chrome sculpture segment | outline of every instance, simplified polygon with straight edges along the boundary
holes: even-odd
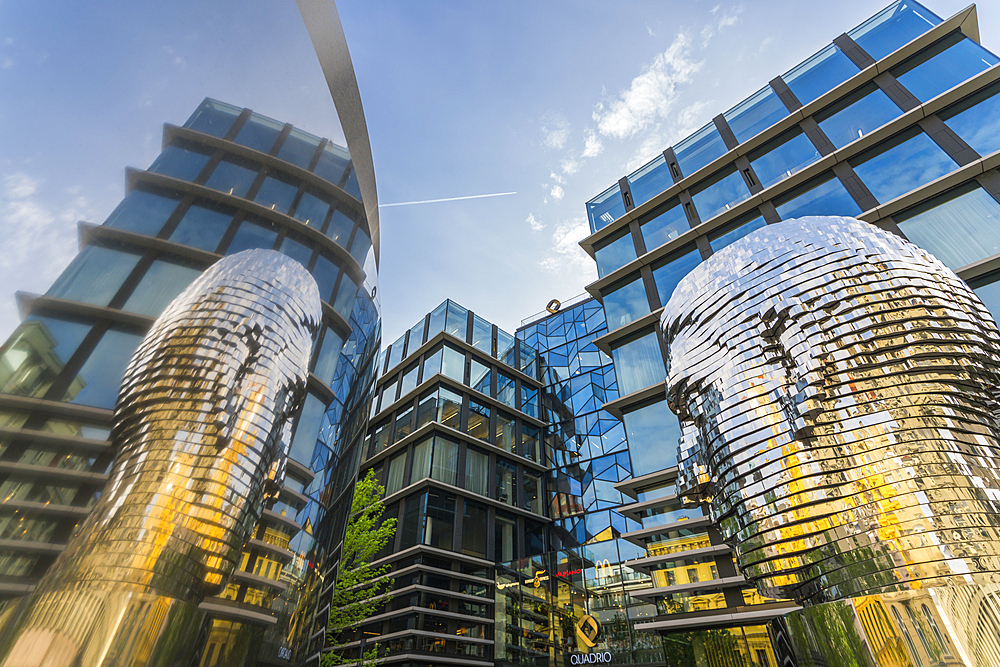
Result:
[[[316,282],[299,263],[273,250],[250,250],[222,259],[203,274],[168,306],[140,345],[126,370],[115,413],[111,439],[117,452],[107,486],[87,519],[31,597],[0,619],[6,630],[0,638],[1,665],[131,665],[174,664],[175,651],[193,647],[195,636],[177,641],[199,626],[198,603],[221,591],[238,564],[242,549],[261,514],[266,495],[276,492],[283,476],[293,418],[304,397],[312,344],[321,322],[321,303]]]
[[[763,594],[811,603],[970,584],[992,588],[1000,582],[1000,412],[994,392],[1000,389],[1000,335],[989,312],[963,281],[930,254],[894,235],[852,218],[813,217],[767,226],[715,254],[681,281],[664,310],[661,325],[668,347],[667,401],[682,421],[678,491],[692,502],[709,502],[726,539],[735,547],[741,571]]]

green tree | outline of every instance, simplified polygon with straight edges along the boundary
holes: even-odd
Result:
[[[323,666],[356,663],[360,666],[373,665],[378,656],[378,644],[363,652],[361,659],[343,657],[338,650],[345,645],[339,641],[344,632],[357,626],[375,613],[378,608],[391,600],[390,591],[395,581],[388,577],[389,565],[373,568],[370,564],[375,555],[385,547],[395,534],[397,520],[393,518],[383,520],[384,504],[382,500],[385,490],[377,480],[371,468],[365,478],[357,482],[351,506],[351,518],[347,524],[336,581],[333,591],[327,630],[328,639],[334,650],[324,655]]]

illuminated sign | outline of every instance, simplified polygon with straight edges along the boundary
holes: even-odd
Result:
[[[564,577],[579,574],[583,571],[579,568],[576,569],[563,571],[555,573],[555,577]]]
[[[583,615],[576,624],[576,631],[579,642],[589,647],[595,647],[601,626],[599,622],[594,616],[588,615]]]
[[[598,561],[595,565],[595,578],[601,578],[603,572],[603,576],[610,577],[613,575],[612,565],[608,559],[604,559],[603,561]]]
[[[612,659],[612,654],[606,651],[602,652],[583,654],[578,653],[574,654],[570,654],[570,663],[574,665],[578,665],[598,663],[610,663]]]

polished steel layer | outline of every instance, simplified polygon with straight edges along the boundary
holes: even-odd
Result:
[[[735,546],[741,571],[767,596],[791,598],[808,603],[947,585],[1000,583],[1000,434],[994,390],[1000,387],[1000,335],[987,309],[956,275],[928,253],[894,235],[850,218],[813,217],[767,226],[715,254],[681,281],[665,308],[661,323],[668,349],[667,400],[682,422],[678,492],[692,502],[709,501],[726,540]]]
[[[321,302],[315,281],[299,263],[271,250],[251,250],[224,258],[210,268],[168,306],[138,348],[126,370],[115,413],[111,439],[117,452],[108,483],[95,507],[31,597],[5,610],[0,648],[2,666],[145,665],[173,664],[177,652],[194,646],[200,619],[197,607],[204,597],[220,592],[238,563],[242,549],[261,514],[266,495],[276,493],[283,477],[292,420],[304,396],[312,343],[321,321]]]

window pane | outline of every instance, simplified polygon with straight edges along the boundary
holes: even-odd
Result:
[[[356,231],[350,247],[350,255],[356,260],[358,264],[363,266],[368,252],[371,247],[371,242],[369,236],[360,226]]]
[[[497,400],[511,407],[515,407],[516,393],[515,380],[505,375],[501,372],[498,372],[497,379]]]
[[[153,262],[124,305],[122,309],[156,318],[171,301],[202,273],[202,269],[160,259]]]
[[[417,382],[418,371],[419,369],[418,365],[414,364],[403,373],[400,385],[400,396],[402,397],[415,389]]]
[[[241,223],[227,249],[226,254],[231,255],[245,250],[259,248],[272,249],[277,236],[276,225],[269,221],[247,219]]]
[[[254,198],[254,201],[266,207],[281,213],[287,213],[291,205],[297,191],[297,186],[269,176],[264,179],[264,181]]]
[[[11,395],[42,397],[92,328],[90,324],[48,317],[30,316],[21,323],[0,349],[0,390]],[[77,392],[82,387],[75,381],[72,386]]]
[[[387,369],[387,371],[392,369],[402,361],[405,342],[405,333],[394,342],[392,344],[389,349],[389,359]]]
[[[685,177],[691,175],[704,166],[726,153],[727,149],[713,122],[705,126],[687,138],[678,143],[674,148],[675,155],[682,173]]]
[[[781,143],[777,145],[771,144],[765,147],[763,152],[751,157],[751,163],[753,170],[760,182],[762,187],[766,188],[787,178],[822,157],[804,133],[798,131],[793,136],[785,135],[778,139]]]
[[[413,430],[412,426],[413,408],[411,407],[396,414],[395,426],[393,442],[398,442],[410,434]]]
[[[801,104],[806,105],[859,72],[856,65],[834,45],[831,44],[781,77],[795,95]]]
[[[518,548],[517,539],[518,535],[516,519],[513,516],[502,514],[498,512],[496,516],[495,525],[495,547],[494,560],[497,562],[508,562],[518,557]]]
[[[327,143],[313,171],[320,177],[333,184],[339,186],[350,160],[349,154],[345,148],[329,143]]]
[[[209,156],[199,152],[177,146],[167,146],[150,166],[149,171],[191,182],[195,181],[209,160]]]
[[[587,211],[592,234],[626,213],[620,189],[617,183],[587,203]]]
[[[964,188],[949,194],[945,200],[940,199],[930,203],[931,209],[923,205],[915,214],[895,216],[900,228],[909,240],[932,253],[953,270],[1000,252],[1000,205],[979,186],[969,192]]]
[[[923,7],[911,2],[900,1],[892,5],[848,33],[860,46],[877,61],[941,22],[939,18]]]
[[[296,208],[295,213],[293,217],[302,222],[313,227],[320,228],[324,222],[327,214],[330,208],[330,203],[308,192],[305,192]]]
[[[257,170],[236,164],[227,160],[222,160],[215,168],[206,183],[207,187],[239,197],[244,197],[257,176]]]
[[[342,339],[331,329],[326,327],[319,353],[317,359],[314,374],[322,381],[329,386],[332,386],[335,372],[343,343]]]
[[[450,494],[435,490],[428,490],[427,495],[427,512],[423,543],[436,548],[451,550],[453,541],[455,506],[455,497]]]
[[[761,215],[749,221],[732,225],[728,225],[722,229],[714,232],[709,237],[709,243],[714,253],[745,236],[751,232],[766,225],[764,218]]]
[[[358,286],[345,274],[341,280],[337,296],[333,304],[334,310],[342,316],[345,320],[350,321],[350,315],[353,308],[353,303],[358,291]]]
[[[205,100],[185,124],[184,127],[223,139],[242,110],[234,106],[212,100]]]
[[[125,370],[143,336],[110,329],[102,337],[99,343],[83,365],[78,375],[63,397],[63,401],[109,409],[114,409]]]
[[[355,224],[349,217],[339,210],[334,210],[325,232],[327,236],[336,242],[342,247],[346,248]]]
[[[947,125],[981,155],[985,156],[1000,149],[1000,87],[995,86],[987,90],[993,94],[980,100],[978,96],[968,102],[959,105],[939,115],[945,120]]]
[[[666,304],[679,281],[701,262],[701,257],[698,249],[689,247],[684,248],[668,257],[667,263],[653,270],[653,276],[658,292],[661,306]]]
[[[756,135],[788,115],[787,109],[770,86],[766,86],[732,109],[723,114],[737,140],[742,143]]]
[[[174,211],[179,202],[178,198],[164,196],[140,190],[130,191],[104,224],[108,226],[154,237],[158,234],[164,224]]]
[[[599,276],[602,278],[636,258],[635,246],[630,231],[627,229],[616,238],[612,240],[602,247],[596,250],[595,255]]]
[[[435,420],[444,425],[456,429],[460,429],[462,396],[461,395],[443,387],[438,390],[438,406]]]
[[[807,185],[808,189],[800,194],[793,194],[792,198],[781,203],[781,199],[776,202],[776,209],[782,220],[787,220],[807,216],[820,215],[836,215],[855,216],[861,213],[861,209],[855,202],[838,178],[830,174],[821,183]]]
[[[141,257],[137,254],[91,245],[83,249],[54,283],[46,294],[53,297],[85,302],[100,306],[107,306],[135,267]]]
[[[468,403],[469,412],[468,419],[468,427],[467,432],[472,436],[488,442],[490,437],[490,408],[470,399]]]
[[[668,167],[662,154],[659,154],[656,158],[627,177],[634,206],[637,207],[648,201],[668,188],[673,183]]]
[[[638,276],[635,280],[603,296],[603,304],[606,315],[609,330],[614,330],[629,323],[650,312],[647,296],[642,278]]]
[[[486,505],[465,499],[464,508],[462,538],[462,544],[461,549],[462,553],[482,558],[486,557],[488,526],[488,509]]]
[[[692,198],[701,220],[705,222],[743,200],[749,198],[750,194],[742,176],[734,169],[726,175],[703,187],[700,191],[692,193]]]
[[[639,476],[670,468],[677,465],[678,444],[680,437],[680,427],[677,419],[664,401],[631,411],[624,414],[624,422],[628,440],[633,476]]]
[[[843,108],[834,111],[824,118],[818,120],[819,126],[836,147],[840,148],[866,135],[902,114],[902,110],[880,90],[875,88],[856,101]]]
[[[491,386],[491,371],[490,367],[484,365],[472,358],[470,369],[470,378],[469,385],[475,390],[487,395],[492,395]]]
[[[498,328],[497,331],[497,353],[495,356],[504,363],[512,367],[516,367],[516,360],[514,357],[514,336]]]
[[[464,488],[474,493],[485,496],[488,496],[488,487],[489,457],[487,454],[475,449],[470,448],[466,451],[465,474],[465,479]]]
[[[299,240],[289,235],[284,238],[279,248],[279,251],[302,264],[304,267],[308,266],[312,253],[312,249]]]
[[[411,355],[419,349],[423,341],[423,335],[425,322],[422,318],[417,324],[410,329],[410,331],[407,346],[406,356]]]
[[[430,478],[452,485],[457,485],[457,477],[459,444],[441,436],[434,436],[434,442],[433,460]]]
[[[413,448],[413,455],[410,475],[409,484],[413,484],[429,476],[430,472],[433,438],[429,437],[416,444]]]
[[[612,350],[615,370],[618,381],[619,394],[623,396],[664,381],[666,376],[665,368],[656,333],[651,333]]]
[[[329,302],[331,298],[336,281],[339,274],[339,267],[325,255],[321,253],[317,257],[315,264],[311,272],[318,285],[320,295],[323,300]]]
[[[352,166],[347,172],[347,180],[344,182],[343,187],[344,191],[359,201],[361,200],[361,195],[360,188],[356,173]]]
[[[689,223],[681,205],[675,201],[670,207],[648,220],[640,222],[640,229],[646,250],[649,251],[664,244],[690,229]]]
[[[863,161],[856,165],[852,163],[855,172],[880,202],[885,203],[952,171],[959,166],[925,134],[919,133],[872,157],[862,156],[858,159]]]
[[[243,126],[235,138],[234,142],[264,153],[269,153],[282,129],[283,124],[269,118],[264,117],[254,113]]]
[[[446,322],[444,330],[447,334],[451,335],[460,340],[467,341],[467,319],[468,311],[463,307],[449,300],[447,303],[447,313]]]
[[[534,418],[539,418],[538,391],[521,384],[521,411],[526,414]]]
[[[292,128],[282,145],[278,153],[278,158],[305,169],[309,168],[310,163],[317,150],[320,139],[297,128]]]
[[[191,205],[170,236],[171,241],[201,249],[210,252],[214,252],[232,222],[234,213],[229,210],[218,210],[196,205]]]
[[[981,46],[969,39],[956,34],[947,38],[927,51],[915,57],[915,61],[924,60],[914,66],[913,61],[905,63],[893,72],[899,82],[921,101],[925,102],[997,63],[998,59]]]
[[[492,325],[477,315],[473,319],[472,346],[492,356]]]
[[[405,469],[406,456],[405,452],[394,457],[389,462],[386,481],[386,495],[390,495],[398,491],[403,488],[403,477]]]
[[[514,416],[498,410],[498,415],[496,431],[496,440],[495,444],[506,451],[513,453],[517,452],[515,432],[516,422]]]
[[[517,491],[516,487],[517,473],[517,466],[501,459],[497,459],[497,464],[496,487],[496,497],[499,501],[513,506],[517,506]]]
[[[537,463],[541,463],[540,436],[540,432],[538,428],[526,424],[522,424],[522,439],[520,451],[521,456]]]

